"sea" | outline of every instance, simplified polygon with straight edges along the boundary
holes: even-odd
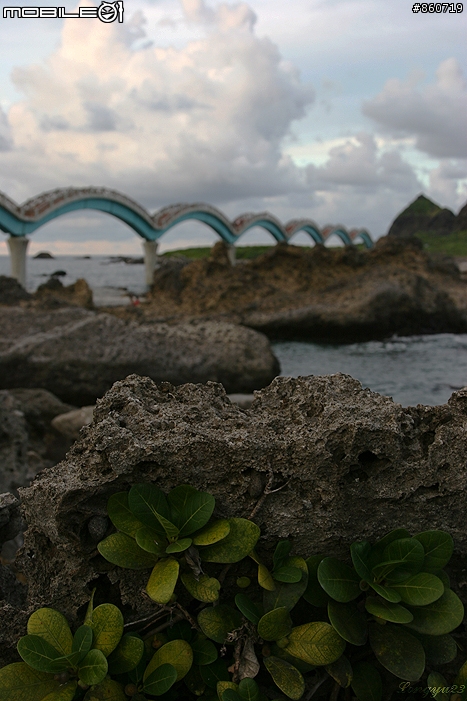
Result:
[[[324,375],[342,372],[350,375],[372,390],[392,398],[404,406],[445,404],[453,392],[467,385],[467,334],[444,334],[424,336],[394,337],[386,340],[342,345],[287,341],[273,343],[273,350],[280,363],[282,376]],[[89,258],[74,256],[57,256],[53,259],[41,259],[27,258],[27,288],[31,293],[54,273],[61,271],[66,274],[59,277],[66,286],[84,277],[93,290],[94,301],[97,306],[106,306],[130,304],[130,293],[141,296],[145,293],[144,264],[128,264],[116,257],[96,256]],[[8,256],[0,256],[0,275],[10,275],[10,268]]]

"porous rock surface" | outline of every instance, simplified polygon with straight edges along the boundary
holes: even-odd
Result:
[[[269,387],[258,392],[248,412],[232,404],[219,384],[173,386],[165,382],[158,387],[148,378],[131,376],[116,384],[97,404],[91,425],[85,427],[64,462],[43,472],[29,488],[20,491],[28,527],[17,567],[29,581],[28,600],[19,611],[7,601],[0,610],[0,665],[14,658],[15,639],[24,632],[28,612],[42,605],[57,607],[74,625],[80,621],[92,587],[97,586],[99,604],[106,600],[124,606],[127,621],[155,610],[142,594],[149,573],[119,569],[100,558],[95,545],[112,528],[106,518],[106,504],[110,494],[127,489],[134,483],[152,481],[166,491],[185,482],[215,495],[218,516],[249,516],[271,474],[274,478],[270,488],[285,487],[269,495],[255,517],[263,532],[258,550],[267,552],[279,538],[292,538],[295,553],[307,556],[320,552],[347,557],[350,543],[361,539],[373,540],[402,525],[412,532],[441,528],[451,533],[455,542],[453,579],[462,598],[467,600],[467,547],[465,511],[465,492],[467,485],[467,443],[465,439],[467,389],[454,393],[446,406],[406,408],[361,386],[358,381],[338,373],[327,377],[276,378]]]
[[[177,324],[139,324],[122,320],[113,315],[92,312],[78,307],[72,307],[50,310],[2,307],[0,311],[0,323],[4,332],[0,342],[0,388],[8,389],[12,387],[45,388],[63,400],[78,406],[90,405],[117,381],[132,373],[149,376],[156,381],[170,381],[174,383],[217,381],[223,383],[229,392],[250,392],[266,385],[278,374],[280,368],[266,337],[250,329],[229,323],[208,322]]]

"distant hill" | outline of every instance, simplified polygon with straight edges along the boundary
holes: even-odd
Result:
[[[438,252],[456,256],[467,256],[467,204],[462,207],[457,216],[451,210],[441,207],[421,194],[403,211],[395,219],[388,232],[388,236],[393,236],[401,238],[416,236],[422,240],[426,249],[431,252]]]

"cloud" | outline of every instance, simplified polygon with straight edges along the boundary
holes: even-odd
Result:
[[[370,134],[362,132],[343,144],[330,149],[328,160],[321,166],[317,167],[313,165],[307,166],[307,177],[314,190],[321,191],[338,191],[343,189],[362,190],[373,193],[382,189],[405,193],[421,186],[411,166],[403,160],[400,153],[395,149],[380,152],[375,137]]]
[[[5,151],[11,150],[12,146],[11,132],[7,117],[7,116],[0,105],[0,152]]]
[[[422,76],[418,73],[411,76],[405,81],[394,78],[386,82],[382,91],[375,97],[363,103],[363,113],[375,121],[388,132],[394,135],[405,135],[413,137],[417,148],[428,155],[440,158],[467,158],[467,131],[465,127],[465,119],[467,112],[467,85],[458,62],[454,57],[441,62],[436,73],[436,82],[425,86],[419,86]]]
[[[0,153],[0,166],[8,173],[9,195],[21,199],[53,186],[101,184],[125,191],[151,209],[176,200],[207,200],[214,203],[230,201],[240,197],[284,193],[307,187],[302,172],[281,150],[281,141],[290,132],[293,121],[302,118],[315,98],[311,87],[302,83],[297,69],[282,60],[278,47],[267,38],[259,38],[254,31],[255,15],[246,4],[220,4],[213,10],[199,0],[181,0],[186,22],[201,22],[206,29],[201,39],[189,41],[182,48],[149,46],[135,51],[133,41],[144,37],[145,17],[139,12],[127,23],[106,25],[94,20],[65,20],[60,45],[43,64],[15,68],[11,77],[25,98],[11,106],[7,117],[14,150]],[[0,189],[6,189],[4,180],[0,175]]]
[[[467,202],[467,163],[461,161],[443,160],[438,167],[431,171],[429,177],[429,185],[428,194],[434,200],[443,203],[443,205],[452,209],[455,213]]]

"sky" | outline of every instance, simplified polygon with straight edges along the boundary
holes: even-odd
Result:
[[[421,192],[456,213],[467,200],[467,12],[413,13],[410,0],[250,0],[243,2],[208,0],[124,0],[124,22],[103,23],[92,18],[3,18],[3,8],[13,5],[0,1],[0,190],[19,203],[42,192],[59,187],[106,186],[130,196],[152,212],[175,202],[208,202],[233,218],[245,212],[268,211],[284,222],[306,216],[321,226],[332,224],[367,228],[375,240],[386,233],[395,216]],[[127,226],[109,215],[89,211],[65,215],[32,233],[29,254],[46,249],[55,254],[141,254],[141,239]],[[218,237],[204,225],[187,222],[175,227],[161,239],[160,250],[212,244]],[[240,240],[243,245],[275,242],[268,233],[254,228]],[[23,1],[22,7],[59,6],[75,11],[77,2]],[[311,244],[303,232],[292,239],[293,244]],[[0,231],[0,254],[7,254],[6,237]],[[81,0],[81,7],[97,6],[97,1]]]

